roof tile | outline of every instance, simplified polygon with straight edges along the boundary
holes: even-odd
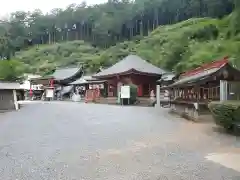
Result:
[[[56,71],[50,76],[52,76],[57,80],[61,80],[66,79],[76,74],[80,69],[80,68],[75,67],[77,68],[70,68],[56,69]]]
[[[134,55],[130,55],[126,57],[125,58],[114,65],[94,75],[94,77],[96,77],[112,75],[126,72],[132,69],[143,73],[156,74],[160,75],[166,72],[166,71],[151,64],[144,60],[138,56]]]

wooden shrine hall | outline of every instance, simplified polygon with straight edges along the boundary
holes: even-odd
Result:
[[[138,56],[134,55],[129,55],[114,65],[104,70],[92,76],[100,80],[106,80],[108,87],[107,91],[108,97],[116,97],[120,91],[121,86],[124,85],[133,84],[137,86],[138,88],[138,97],[149,97],[152,90],[156,91],[156,87],[157,81],[165,71],[162,69],[155,66],[144,60]]]
[[[226,57],[220,60],[205,64],[195,69],[182,73],[176,81],[170,85],[162,88],[163,89],[167,89],[170,93],[170,103],[172,108],[179,113],[184,114],[191,117],[191,118],[196,119],[202,114],[208,113],[208,106],[209,102],[213,101],[226,100],[234,100],[235,96],[239,96],[239,90],[237,86],[235,86],[235,89],[230,87],[235,84],[240,82],[240,71],[234,67],[229,63],[229,59]],[[232,93],[229,91],[234,91]]]

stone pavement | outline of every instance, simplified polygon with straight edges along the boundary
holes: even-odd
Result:
[[[40,102],[42,103],[25,104],[23,108],[16,112],[0,114],[0,179],[9,180],[50,180],[54,179],[71,180],[180,180],[240,180],[239,157],[240,139],[216,131],[212,124],[197,124],[169,115],[165,110],[161,109],[141,107],[127,107],[104,105],[67,102]]]
[[[236,170],[236,171],[240,172],[240,157],[239,153],[217,153],[213,154],[210,154],[205,158],[216,163],[218,163],[228,168]]]

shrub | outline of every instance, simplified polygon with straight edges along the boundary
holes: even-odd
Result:
[[[19,79],[23,74],[24,70],[24,66],[21,62],[14,60],[0,60],[0,80],[10,81],[14,81]]]
[[[232,129],[234,123],[240,122],[240,101],[227,101],[223,102],[212,102],[209,104],[209,108],[212,114],[216,124],[221,126],[227,129]]]
[[[130,86],[130,104],[134,104],[136,102],[137,98],[137,86],[132,84]]]

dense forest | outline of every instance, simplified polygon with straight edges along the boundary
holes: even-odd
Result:
[[[212,17],[220,18],[232,12],[234,6],[232,0],[138,0],[134,1],[126,0],[109,0],[108,3],[91,6],[86,6],[86,2],[79,5],[73,4],[69,5],[66,9],[53,9],[49,14],[43,15],[40,10],[36,10],[33,12],[21,12],[21,11],[12,13],[10,19],[2,22],[0,27],[1,45],[1,57],[9,59],[14,53],[14,52],[35,44],[51,44],[64,41],[83,40],[90,43],[94,46],[106,48],[116,44],[118,41],[131,40],[137,36],[145,36],[160,25],[173,24],[194,17]]]
[[[24,64],[28,71],[41,72],[45,72],[50,70],[56,66],[65,66],[78,63],[83,61],[91,72],[102,66],[108,66],[115,62],[125,55],[132,53],[138,54],[155,64],[163,67],[169,70],[181,71],[188,67],[180,61],[184,58],[190,58],[192,62],[189,68],[200,63],[194,60],[186,48],[192,48],[201,43],[209,43],[222,40],[230,41],[231,37],[236,37],[240,29],[239,22],[240,17],[239,2],[232,0],[137,0],[133,1],[125,0],[110,0],[106,3],[92,6],[86,6],[86,2],[79,5],[72,4],[65,9],[54,9],[49,13],[44,15],[39,9],[32,12],[13,12],[10,19],[2,21],[0,25],[0,59],[15,59],[19,61],[10,64],[14,64]],[[208,52],[204,53],[209,55],[208,59],[217,57],[217,55],[210,56]],[[171,49],[170,53],[166,48]],[[225,49],[224,53],[229,53]]]

